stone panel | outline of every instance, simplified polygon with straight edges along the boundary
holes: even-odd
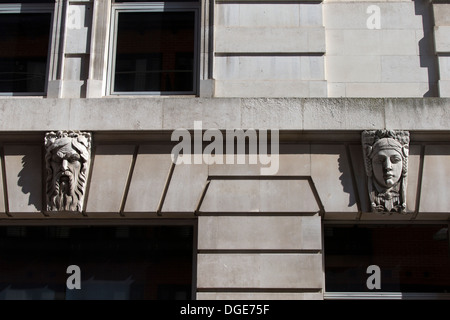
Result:
[[[450,80],[448,81],[440,80],[439,83],[439,96],[441,97],[445,97],[449,98],[450,96]]]
[[[175,166],[162,210],[163,214],[173,212],[188,212],[193,213],[197,207],[198,201],[199,201],[206,183],[208,175],[208,164],[179,164]]]
[[[273,80],[325,80],[324,67],[324,56],[303,56],[299,55],[293,56],[231,56],[217,56],[215,59],[215,80]]]
[[[407,212],[414,212],[416,209],[417,191],[419,179],[420,159],[421,149],[421,145],[410,145],[409,149],[408,164],[406,198]]]
[[[261,159],[254,155],[251,156],[256,158],[256,164],[250,164],[250,156],[247,154],[245,155],[244,164],[238,164],[237,154],[234,157],[234,164],[226,164],[226,155],[224,155],[220,158],[223,164],[219,164],[215,163],[208,166],[209,176],[257,176],[262,175],[261,169],[271,167],[275,170],[278,166],[278,169],[273,175],[278,176],[310,176],[310,149],[309,144],[281,144],[279,147],[279,155],[268,155],[267,157],[271,156],[271,163],[267,164],[261,164]],[[276,163],[276,157],[278,157],[278,165]]]
[[[328,82],[381,82],[381,57],[374,55],[361,55],[359,56],[356,55],[352,56],[327,56],[327,68],[326,73]]]
[[[319,292],[308,293],[296,293],[274,292],[267,293],[263,292],[197,292],[197,300],[323,300],[323,293]]]
[[[351,98],[366,97],[388,97],[405,98],[414,97],[421,98],[429,92],[434,90],[429,82],[405,83],[396,83],[392,82],[388,83],[382,83],[378,82],[376,83],[349,83],[345,84],[345,90],[346,96]]]
[[[448,120],[450,117],[450,110],[448,107],[448,102],[444,99],[437,99],[430,98],[426,99],[404,99],[386,100],[385,113],[386,120],[385,129],[404,130],[449,130]]]
[[[323,287],[322,254],[278,254],[198,254],[197,259],[197,288],[255,288],[260,289],[267,288],[304,289],[319,289]]]
[[[200,216],[198,219],[198,250],[222,250],[226,249],[243,250],[321,250],[321,217],[317,216],[310,216],[297,217],[289,216],[267,216],[262,217],[248,216],[227,217],[225,216]]]
[[[371,14],[366,12],[369,5],[374,4],[380,7],[381,23],[381,29],[399,29],[403,30],[414,29],[418,29],[422,28],[422,16],[416,14],[414,1],[400,2],[395,1],[381,2],[357,2],[353,1],[345,2],[338,1],[334,2],[328,2],[324,4],[324,22],[327,28],[332,29],[367,29],[367,21]]]
[[[450,145],[427,145],[425,149],[424,166],[423,170],[421,194],[419,211],[424,213],[423,217],[428,212],[448,212],[450,207],[450,198],[448,192],[450,189],[450,165]]]
[[[321,27],[300,28],[282,27],[277,28],[269,27],[245,28],[247,27],[219,27],[215,28],[215,51],[219,53],[296,53],[300,52],[307,53],[321,53],[325,52],[325,30]],[[296,39],[296,41],[290,41],[290,39]]]
[[[438,59],[439,63],[440,79],[443,80],[450,81],[450,56],[439,56]]]
[[[242,179],[222,180],[212,180],[204,199],[201,208],[200,212],[297,212],[316,213],[319,209],[310,186],[307,180],[278,180],[270,179],[266,180],[254,179],[249,180],[244,177]]]
[[[446,53],[450,52],[450,26],[441,26],[435,28],[435,33],[434,31],[435,36],[435,40],[436,52],[439,53]]]
[[[251,27],[264,27],[268,26],[275,27],[299,27],[322,26],[322,5],[315,3],[311,4],[305,3],[260,3],[256,2],[252,3],[231,3],[222,3],[216,4],[216,22],[218,26]]]
[[[121,207],[132,162],[134,150],[134,145],[102,145],[96,147],[94,162],[92,170],[92,175],[87,202],[86,211],[88,215],[98,213],[118,213]]]
[[[350,168],[346,152],[344,145],[325,145],[313,144],[311,147],[311,177],[317,189],[320,198],[324,207],[325,212],[355,212],[357,209],[355,194],[356,190],[353,186]]]
[[[312,99],[310,100],[304,100],[304,130],[348,130],[349,128],[362,130],[381,128],[385,126],[384,109],[384,99],[356,99],[352,100],[342,99]]]
[[[283,97],[287,98],[306,97],[326,97],[327,81],[287,80],[280,80],[276,81],[264,80],[216,80],[215,84],[216,96],[219,97],[233,97],[254,98],[259,97],[264,98],[275,97],[273,98]]]
[[[5,165],[9,210],[11,214],[21,218],[23,213],[36,213],[42,210],[42,196],[43,188],[42,177],[44,169],[42,165],[41,154],[41,147],[34,145],[19,145],[15,146],[4,146]],[[40,215],[36,215],[38,218]]]
[[[436,26],[450,26],[450,4],[446,3],[433,3],[433,5],[434,21]]]
[[[171,156],[171,146],[159,145],[140,145],[137,157],[124,210],[126,212],[156,212],[166,183],[172,163]]]

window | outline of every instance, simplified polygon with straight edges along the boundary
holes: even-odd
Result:
[[[7,1],[1,0],[0,5],[0,54],[0,95],[44,95],[46,91],[50,39],[54,1],[47,1],[43,0],[39,1],[22,1],[18,3],[14,1]]]
[[[112,20],[113,28],[111,35],[112,49],[110,53],[109,94],[195,94],[197,86],[198,45],[197,36],[198,24],[197,20],[198,12],[198,2],[175,2],[171,1],[159,2],[126,1],[114,4]]]
[[[193,237],[193,225],[169,225],[165,226],[69,226],[14,226],[0,227],[0,300],[118,300],[153,300],[192,299]],[[76,264],[80,269],[81,290],[67,288],[66,282],[72,273],[67,274],[67,267]]]
[[[325,225],[324,234],[325,272],[325,286],[327,294],[339,292],[344,296],[354,292],[375,293],[396,293],[400,296],[407,297],[410,293],[432,294],[443,294],[450,293],[450,257],[448,233],[448,224],[441,225],[355,225],[351,226],[335,225]],[[380,289],[374,288],[369,289],[366,282],[373,272],[367,273],[367,268],[372,265],[380,267]]]

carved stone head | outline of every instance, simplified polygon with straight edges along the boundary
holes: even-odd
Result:
[[[409,132],[405,131],[377,130],[375,131],[364,131],[362,134],[362,140],[366,172],[368,178],[368,187],[372,210],[373,212],[390,213],[395,212],[406,213],[406,184],[409,144]]]
[[[45,141],[46,155],[45,155],[47,174],[46,184],[47,192],[47,211],[82,211],[87,177],[90,162],[91,134],[74,131],[59,131],[47,133],[45,137]]]

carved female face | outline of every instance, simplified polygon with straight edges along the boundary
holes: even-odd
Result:
[[[375,179],[379,185],[385,188],[390,188],[396,184],[400,180],[402,173],[402,157],[399,152],[393,149],[381,149],[373,156],[372,161],[373,172]]]

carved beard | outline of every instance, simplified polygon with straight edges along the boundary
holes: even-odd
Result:
[[[59,172],[53,177],[53,181],[52,185],[54,187],[51,193],[49,211],[82,211],[82,205],[84,180],[79,178],[82,172],[73,174],[73,173],[69,171]]]

